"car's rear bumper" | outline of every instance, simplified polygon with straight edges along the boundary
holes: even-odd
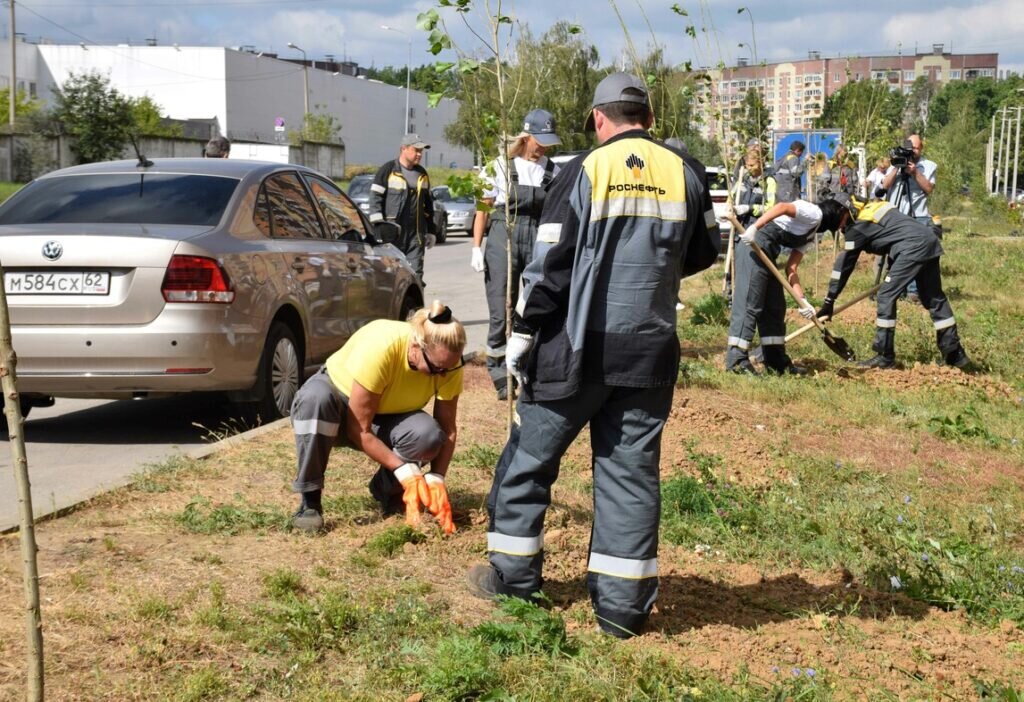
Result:
[[[17,383],[20,391],[60,396],[119,397],[145,393],[173,393],[210,390],[244,390],[253,385],[262,348],[262,334],[250,325],[228,322],[226,309],[219,305],[168,305],[157,319],[147,325],[103,326],[15,326],[12,330],[14,347],[17,355]]]

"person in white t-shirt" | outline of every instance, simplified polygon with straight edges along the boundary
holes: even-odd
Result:
[[[867,189],[867,196],[869,200],[876,200],[884,198],[884,182],[889,173],[893,170],[888,157],[881,157],[876,162],[876,168],[869,173],[866,177]]]
[[[507,373],[505,365],[506,329],[506,289],[511,275],[512,309],[517,304],[521,276],[531,259],[538,234],[538,225],[548,187],[558,171],[558,166],[544,156],[547,148],[560,144],[553,115],[545,110],[535,109],[526,115],[522,131],[508,146],[508,159],[499,158],[486,166],[484,179],[488,187],[481,201],[493,208],[490,213],[478,211],[474,220],[471,268],[485,274],[485,289],[489,312],[489,323],[486,354],[488,371],[500,401],[508,397]],[[506,202],[511,216],[511,233],[506,226]],[[489,232],[486,245],[482,250],[483,235],[489,224]],[[512,166],[506,175],[506,163]],[[508,264],[511,248],[511,271]]]
[[[804,375],[806,370],[794,364],[785,351],[785,327],[786,294],[781,284],[749,246],[754,241],[774,263],[784,247],[791,250],[783,272],[800,298],[799,313],[810,320],[816,312],[805,296],[797,271],[806,249],[813,242],[817,231],[838,231],[849,216],[849,209],[832,199],[815,204],[799,199],[789,202],[777,203],[750,225],[740,238],[741,245],[737,247],[734,289],[726,357],[726,371],[758,375],[748,356],[755,332],[759,333],[766,370],[777,374]]]

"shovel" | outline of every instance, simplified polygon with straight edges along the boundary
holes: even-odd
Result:
[[[863,300],[875,294],[879,289],[881,285],[876,285],[842,305],[834,309],[833,313],[829,319],[833,318],[840,313],[853,306]],[[812,321],[787,335],[784,339],[787,343],[808,331],[818,326]]]
[[[837,355],[847,361],[854,361],[856,357],[855,352],[843,338],[832,335],[825,327],[821,320],[815,315],[812,319],[812,325],[817,327],[821,333],[825,345]],[[773,274],[786,291],[800,304],[801,300],[788,281],[764,252],[755,242],[751,242],[749,245],[769,271]]]

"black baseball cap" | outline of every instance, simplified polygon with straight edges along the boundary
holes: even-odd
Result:
[[[649,100],[646,85],[635,75],[622,72],[616,72],[604,77],[596,87],[591,110],[585,125],[585,131],[595,131],[593,108],[602,105],[618,102],[630,102],[649,106]],[[631,91],[640,91],[639,96]]]
[[[534,109],[527,114],[524,120],[523,131],[531,135],[541,145],[547,147],[554,146],[562,143],[556,133],[556,123],[552,114],[546,110],[540,109]]]

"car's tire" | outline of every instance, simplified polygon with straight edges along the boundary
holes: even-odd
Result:
[[[260,399],[254,404],[260,420],[264,424],[289,415],[292,401],[303,381],[303,371],[304,365],[294,333],[289,326],[277,320],[271,325],[260,361],[256,390],[260,395]]]
[[[447,215],[442,220],[439,227],[437,232],[436,237],[437,244],[442,244],[446,242],[447,236]]]
[[[422,306],[414,296],[407,293],[403,299],[399,312],[398,321],[407,321],[411,314]]]

